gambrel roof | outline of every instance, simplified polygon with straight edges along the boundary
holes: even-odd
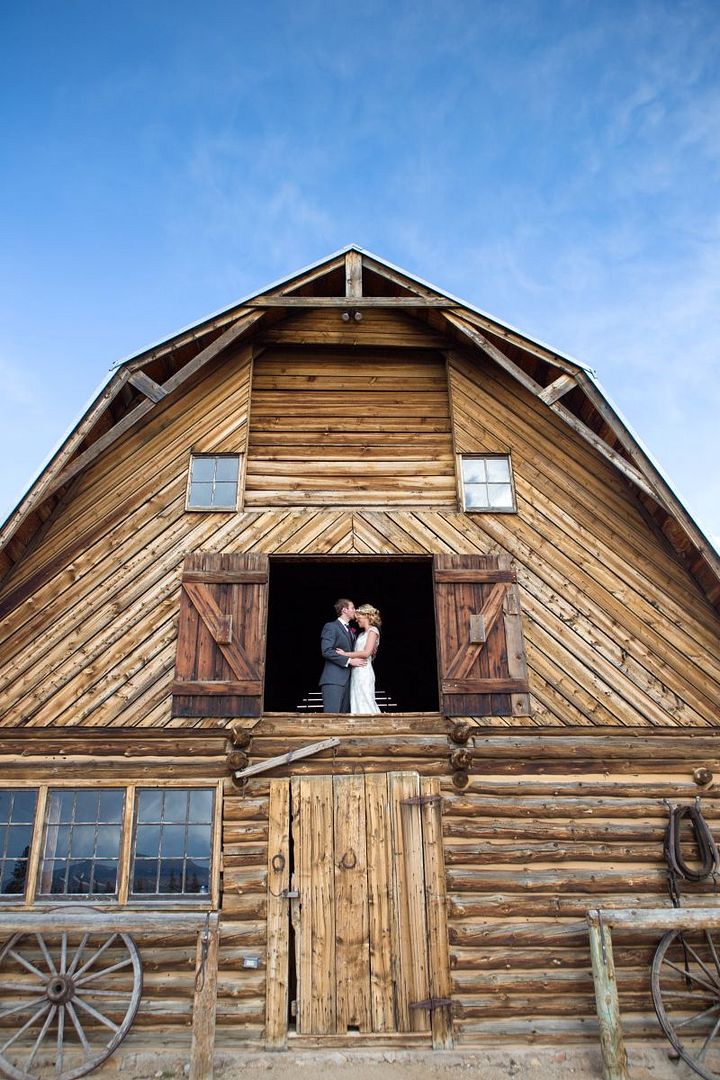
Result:
[[[715,606],[720,608],[720,558],[602,390],[588,367],[534,340],[489,315],[353,244],[117,364],[79,422],[74,426],[0,530],[0,581],[5,580],[28,546],[36,542],[59,506],[71,497],[75,479],[126,432],[146,421],[159,401],[190,388],[193,378],[212,360],[300,310],[333,308],[352,317],[366,309],[400,310],[443,335],[450,348],[470,356],[479,353],[503,369],[613,465],[628,484],[634,487],[642,504]]]

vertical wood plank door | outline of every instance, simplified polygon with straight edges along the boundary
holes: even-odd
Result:
[[[449,1005],[428,1008],[430,998],[449,997],[449,973],[440,800],[436,781],[420,779],[416,772],[344,776],[300,777],[290,780],[292,881],[298,896],[289,901],[288,923],[292,928],[295,949],[286,949],[289,963],[294,952],[297,1035],[427,1033],[428,1043],[445,1048],[453,1044]],[[284,1017],[268,1015],[267,1026],[277,1047]],[[268,996],[268,1007],[282,1008],[283,994]],[[283,938],[274,931],[272,937],[275,951]],[[281,960],[273,956],[275,972]]]

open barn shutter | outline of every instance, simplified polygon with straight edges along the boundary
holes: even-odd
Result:
[[[515,574],[509,556],[436,555],[434,559],[434,575],[440,685],[442,710],[446,715],[459,716],[527,715],[529,711],[527,670],[524,653],[520,608]]]
[[[266,555],[194,553],[186,558],[182,577],[181,602],[172,711],[172,716],[260,716],[262,709],[267,612],[268,560]]]

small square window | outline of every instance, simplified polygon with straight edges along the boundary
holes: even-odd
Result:
[[[210,863],[212,844],[213,793],[211,789],[141,789],[137,792],[134,855],[130,887],[133,898],[207,895],[210,887]]]
[[[191,509],[216,510],[237,510],[239,471],[239,455],[192,455],[191,459],[187,507]]]
[[[507,455],[498,455],[486,456],[475,455],[462,457],[462,482],[464,510],[499,512],[514,511],[515,507],[510,460]]]
[[[37,797],[36,790],[19,790],[5,789],[0,791],[0,897],[15,898],[24,895],[28,860],[31,842]]]

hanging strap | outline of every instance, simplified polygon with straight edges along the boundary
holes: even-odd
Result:
[[[692,805],[673,805],[667,802],[669,817],[664,844],[664,851],[668,872],[668,886],[673,905],[678,907],[680,899],[678,884],[680,879],[693,882],[700,882],[717,873],[720,866],[720,857],[710,829],[701,812],[699,799]],[[692,867],[685,860],[682,853],[681,828],[682,822],[688,818],[700,857],[699,865]]]

